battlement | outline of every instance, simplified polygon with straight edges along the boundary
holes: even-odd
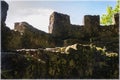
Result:
[[[70,17],[68,15],[55,12],[53,12],[50,17],[49,28],[49,33],[50,33],[55,37],[63,37],[64,38],[68,36],[69,29],[70,25]]]
[[[85,27],[99,27],[100,23],[100,19],[99,15],[93,15],[95,16],[89,15],[85,15],[84,18],[84,23]]]
[[[119,19],[120,13],[117,13],[114,15],[115,25],[119,26]]]
[[[86,35],[87,33],[89,37],[90,36],[94,35],[99,31],[100,25],[100,16],[98,15],[85,15],[84,18],[84,25],[82,26],[78,25],[74,25],[70,23],[70,19],[69,15],[64,14],[56,12],[53,12],[50,17],[49,28],[49,33],[51,34],[55,37],[59,37],[64,39],[65,38],[72,35],[76,35],[77,32],[77,34],[81,34],[81,32],[82,30],[86,32]],[[119,14],[115,14],[114,19],[115,17],[115,25],[113,25],[113,27],[115,26],[119,26]]]

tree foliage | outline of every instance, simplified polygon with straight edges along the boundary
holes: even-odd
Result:
[[[101,24],[106,25],[110,25],[114,23],[113,20],[114,14],[120,12],[120,7],[119,9],[120,5],[119,7],[120,3],[120,1],[118,0],[117,1],[115,8],[113,8],[110,6],[108,6],[106,10],[107,12],[107,13],[102,15],[101,18]]]

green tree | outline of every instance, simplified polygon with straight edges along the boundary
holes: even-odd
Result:
[[[106,25],[110,25],[114,23],[113,20],[114,14],[120,12],[120,7],[119,9],[120,5],[119,7],[120,3],[120,1],[118,0],[117,1],[116,5],[114,9],[110,6],[107,7],[107,13],[102,15],[101,18],[101,22],[100,20],[101,24]]]

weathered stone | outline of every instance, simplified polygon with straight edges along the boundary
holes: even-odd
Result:
[[[19,32],[22,33],[25,31],[25,27],[22,23],[16,22],[14,26],[14,30]]]
[[[27,48],[41,48],[54,46],[54,41],[51,36],[52,35],[50,35],[43,31],[39,30],[35,28],[31,25],[26,22],[18,22],[16,23],[15,23],[14,27],[14,31],[18,31],[22,36],[21,42],[23,42],[25,43],[22,43],[22,47]],[[31,45],[33,46],[30,46]]]
[[[82,32],[83,26],[79,25],[75,25],[71,24],[70,28],[69,35],[71,38],[78,38],[76,39],[83,37],[82,34]]]
[[[119,26],[119,17],[120,13],[117,13],[114,15],[115,25]]]
[[[99,16],[97,16],[85,15],[84,18],[85,27],[99,27],[100,23],[100,19]]]
[[[119,19],[120,13],[116,13],[114,16],[115,23],[114,27],[114,31],[115,35],[119,35],[119,26],[120,20]]]
[[[6,20],[7,15],[7,11],[9,7],[9,6],[5,1],[1,1],[1,24],[4,25]]]
[[[85,27],[84,28],[87,36],[88,35],[89,37],[94,36],[95,36],[98,30],[98,28],[100,24],[100,20],[99,16],[95,16],[88,15],[84,16],[84,25]]]
[[[63,39],[69,36],[68,35],[68,34],[70,26],[70,19],[68,15],[63,14],[55,12],[54,11],[50,17],[49,29],[49,33],[50,33],[55,37],[59,37]]]
[[[8,44],[10,39],[11,33],[11,32],[10,28],[7,27],[5,23],[7,15],[7,11],[9,7],[9,6],[5,1],[1,1],[1,51],[7,51],[7,48],[9,44]]]

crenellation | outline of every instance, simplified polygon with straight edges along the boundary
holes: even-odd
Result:
[[[101,26],[100,23],[100,16],[98,15],[85,15],[84,18],[84,25],[81,26],[79,25],[70,24],[70,17],[68,15],[60,13],[54,12],[50,17],[49,29],[49,33],[53,35],[55,37],[59,37],[61,38],[69,36],[67,37],[73,37],[77,35],[77,39],[78,38],[82,35],[82,31],[84,31],[86,35],[90,37],[95,36],[99,35],[98,34],[98,32],[103,31],[109,30],[110,32],[114,27],[119,25],[119,20],[118,22],[119,18],[119,15],[117,14],[116,13],[114,17],[115,19],[115,25],[110,25],[106,27],[107,26]],[[118,28],[118,26],[116,29],[116,34],[118,31],[117,32]],[[112,32],[114,32],[113,30]]]
[[[115,24],[113,25],[106,25],[104,26],[100,25],[100,19],[99,15],[85,15],[84,18],[84,25],[78,25],[72,24],[70,23],[70,19],[69,15],[64,14],[56,12],[53,12],[50,17],[49,28],[48,26],[49,32],[52,36],[56,38],[65,39],[69,37],[74,38],[90,37],[94,37],[99,35],[101,31],[102,32],[106,31],[111,32],[114,34],[118,34],[119,30],[119,21],[118,23],[119,19],[119,14],[115,14],[114,18],[115,22]],[[24,31],[26,27],[27,23],[23,22],[16,22],[14,26],[14,30],[20,32],[20,33],[24,33]],[[33,28],[28,26],[27,27],[27,28],[31,28],[30,30]]]
[[[70,24],[70,17],[67,15],[55,12],[54,11],[50,17],[49,29],[49,33],[50,33],[55,37],[59,37],[66,38],[68,35]]]

